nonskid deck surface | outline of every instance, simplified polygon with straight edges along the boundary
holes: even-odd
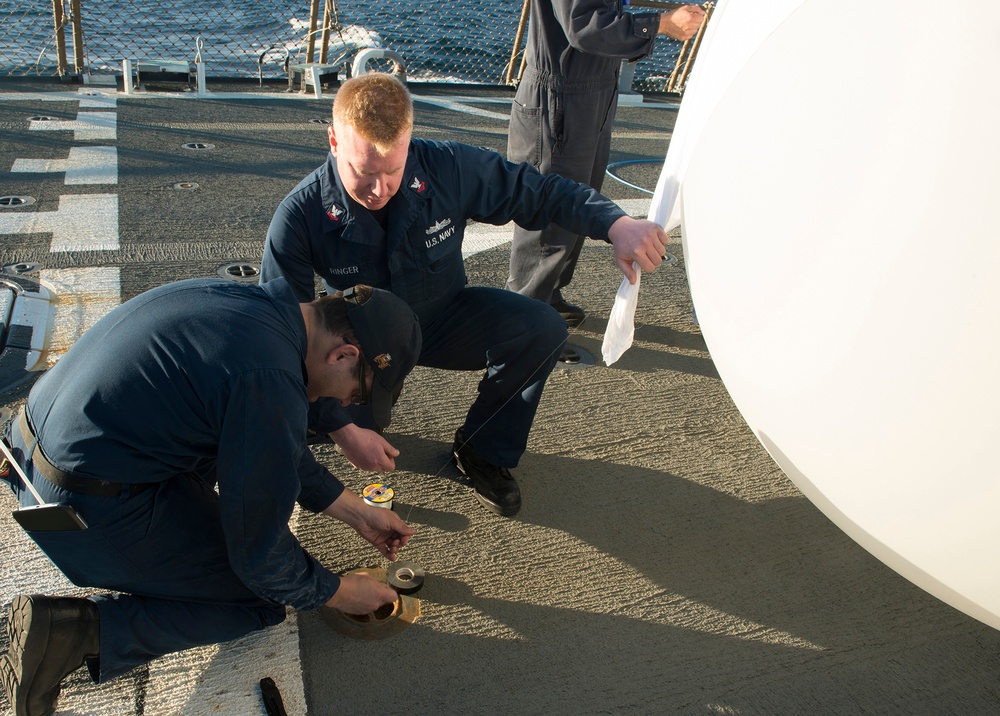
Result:
[[[840,532],[789,483],[752,435],[724,390],[692,313],[680,243],[669,248],[679,262],[642,279],[635,345],[615,367],[557,368],[550,378],[526,453],[517,471],[525,506],[512,520],[482,510],[447,458],[480,376],[417,369],[408,381],[388,437],[403,453],[392,476],[397,511],[419,530],[403,556],[426,569],[419,620],[392,639],[358,642],[335,632],[316,613],[292,613],[283,625],[229,644],[169,656],[114,682],[95,688],[80,671],[65,684],[60,710],[100,714],[263,714],[257,683],[266,676],[276,681],[288,713],[820,713],[995,713],[1000,635],[937,601],[889,570]],[[48,360],[55,360],[86,327],[120,302],[161,283],[202,275],[250,281],[271,215],[285,193],[324,159],[329,102],[276,89],[217,85],[207,99],[178,93],[124,95],[107,88],[22,79],[0,81],[0,197],[29,197],[34,202],[0,208],[0,264],[22,263],[57,294]],[[622,180],[606,179],[604,191],[636,216],[645,214],[677,114],[670,99],[649,98],[643,105],[620,107],[611,161]],[[415,85],[417,136],[456,140],[505,151],[509,90]],[[12,498],[3,490],[0,523],[5,546],[0,561],[0,602],[7,605],[17,593],[89,593],[69,585],[11,520]],[[590,313],[570,341],[596,357],[619,278],[606,245],[594,241],[585,249],[568,296]],[[293,525],[304,546],[338,571],[387,565],[348,531],[309,514],[296,514]],[[469,282],[500,287],[506,279],[510,227],[475,227],[467,239]],[[318,455],[357,492],[371,480],[329,449]],[[0,408],[13,412],[24,402],[31,381],[0,393]]]

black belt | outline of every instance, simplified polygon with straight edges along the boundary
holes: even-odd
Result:
[[[157,486],[159,482],[135,483],[120,483],[88,478],[80,478],[65,472],[54,466],[44,455],[27,420],[25,410],[19,413],[18,422],[22,438],[26,446],[35,446],[29,459],[39,473],[54,485],[68,491],[90,496],[119,496],[127,487],[130,496]]]

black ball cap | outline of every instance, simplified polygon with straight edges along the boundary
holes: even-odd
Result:
[[[362,353],[374,376],[373,388],[369,399],[373,418],[378,426],[383,429],[389,426],[391,421],[391,409],[402,388],[405,378],[416,364],[422,345],[422,336],[418,320],[413,312],[403,300],[386,290],[371,287],[371,295],[365,301],[363,294],[356,292],[357,287],[347,288],[343,293],[347,306],[347,317],[359,342]]]

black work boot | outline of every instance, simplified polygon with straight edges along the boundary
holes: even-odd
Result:
[[[7,626],[10,643],[8,653],[0,657],[0,676],[15,716],[48,716],[54,713],[61,682],[67,675],[84,665],[87,659],[99,657],[99,616],[97,606],[87,599],[19,595],[12,602]]]
[[[566,321],[568,328],[574,328],[582,324],[586,316],[585,312],[580,306],[569,303],[563,298],[559,297],[550,304],[555,308],[560,315]]]
[[[510,473],[509,469],[495,466],[482,459],[466,441],[463,430],[459,429],[456,433],[455,440],[452,450],[452,459],[457,468],[470,479],[479,502],[490,511],[503,516],[511,516],[517,513],[521,506],[520,490],[517,483]]]

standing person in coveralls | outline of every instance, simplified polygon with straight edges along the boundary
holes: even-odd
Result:
[[[88,599],[31,595],[15,596],[8,620],[9,650],[0,657],[0,677],[16,716],[52,715],[63,678],[86,663],[93,681],[102,683],[164,654],[230,640],[285,620],[286,605],[302,610],[326,606],[365,615],[396,599],[395,590],[365,574],[336,575],[303,550],[288,526],[295,505],[347,523],[391,561],[414,533],[393,511],[368,506],[314,459],[306,443],[308,403],[322,398],[369,403],[377,425],[388,425],[392,398],[420,354],[420,329],[411,310],[391,293],[362,286],[308,303],[300,303],[282,278],[262,286],[196,278],[152,289],[115,308],[88,330],[32,388],[24,408],[3,434],[6,457],[0,468],[22,507],[13,515],[53,563],[76,585],[111,590]],[[21,472],[45,503],[40,507]]]
[[[360,281],[389,290],[406,301],[418,316],[424,339],[418,365],[454,370],[486,370],[476,398],[455,438],[452,451],[455,464],[470,480],[480,503],[497,514],[512,516],[521,508],[520,488],[510,472],[523,454],[542,390],[567,337],[566,324],[549,305],[502,289],[467,286],[461,245],[468,219],[502,226],[511,220],[539,230],[552,222],[573,232],[611,239],[619,267],[634,279],[631,262],[650,272],[660,263],[668,237],[656,223],[629,218],[617,205],[585,185],[554,175],[543,176],[529,165],[508,163],[500,154],[454,142],[437,142],[412,138],[413,110],[408,90],[393,76],[375,73],[346,80],[335,97],[327,161],[297,185],[279,205],[268,231],[262,263],[262,281],[283,275],[301,301],[313,297],[315,273],[332,290]],[[363,470],[390,471],[399,452],[379,433],[368,428],[363,415],[351,415],[339,407],[322,405],[310,415],[311,428],[330,437],[354,465]]]
[[[526,65],[512,106],[507,158],[517,162],[528,162],[545,174],[554,173],[601,189],[607,166],[618,99],[619,68],[623,60],[634,61],[651,54],[657,34],[680,40],[690,39],[701,25],[706,12],[698,5],[679,5],[665,12],[624,13],[622,0],[531,0],[529,28],[525,51]],[[552,305],[572,328],[580,324],[586,316],[582,308],[566,301],[561,291],[570,283],[587,234],[556,224],[540,228],[520,224],[514,232],[507,289]],[[580,359],[568,347],[562,358],[570,363]]]

